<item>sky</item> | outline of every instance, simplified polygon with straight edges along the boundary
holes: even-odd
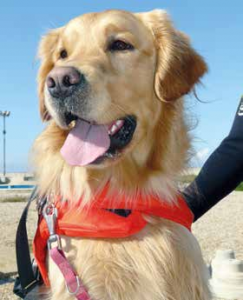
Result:
[[[232,1],[206,0],[201,1],[183,0],[121,0],[112,1],[108,0],[74,0],[70,1],[54,0],[43,0],[39,1],[27,0],[0,0],[0,110],[10,110],[11,114],[7,121],[7,172],[24,172],[29,170],[28,158],[32,143],[44,127],[39,117],[36,77],[39,64],[36,58],[36,54],[40,38],[49,29],[61,26],[74,17],[88,12],[101,11],[108,9],[123,9],[135,12],[148,11],[156,8],[165,9],[170,15],[176,27],[190,36],[193,46],[205,59],[209,67],[209,71],[202,81],[203,85],[197,88],[197,94],[202,101],[200,102],[190,95],[187,100],[187,109],[195,129],[191,132],[195,154],[190,165],[198,168],[227,135],[230,129],[240,98],[243,93],[243,21],[242,17],[243,9],[243,1],[239,0]],[[2,126],[2,120],[0,120],[0,172],[2,172],[3,155]]]

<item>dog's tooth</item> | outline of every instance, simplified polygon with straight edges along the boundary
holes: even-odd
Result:
[[[113,123],[111,127],[109,128],[108,133],[110,135],[114,135],[117,131],[121,129],[124,123],[124,121],[122,120],[117,120],[117,121]]]
[[[123,120],[117,120],[116,123],[116,125],[120,126],[123,122]]]
[[[111,134],[113,134],[117,131],[118,127],[115,125],[117,124],[113,124],[110,131],[111,131]]]
[[[76,124],[76,121],[74,120],[68,125],[69,129],[70,129],[74,128]]]
[[[118,128],[121,128],[124,123],[124,121],[123,120],[120,120],[116,121],[116,124]]]

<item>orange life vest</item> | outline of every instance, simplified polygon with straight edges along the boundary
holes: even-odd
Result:
[[[119,201],[115,200],[115,197],[112,198],[106,197],[107,191],[106,187],[101,194],[95,199],[90,206],[81,210],[79,202],[70,205],[69,202],[63,202],[58,199],[54,201],[55,205],[58,210],[58,217],[56,221],[56,226],[55,230],[57,234],[71,237],[96,238],[125,238],[133,235],[139,232],[146,226],[147,222],[143,217],[144,214],[163,218],[177,223],[191,230],[191,225],[193,221],[193,215],[183,198],[178,195],[177,200],[177,204],[169,204],[156,196],[145,196],[138,195],[129,201],[124,197],[119,197]],[[49,231],[45,219],[41,216],[34,240],[33,247],[34,255],[43,279],[46,285],[49,285],[48,275],[46,265],[47,245],[47,241],[49,237]],[[129,210],[130,213],[126,218],[110,211],[110,209],[116,209]]]

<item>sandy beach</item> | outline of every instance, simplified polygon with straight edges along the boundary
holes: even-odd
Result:
[[[215,207],[193,225],[193,232],[199,241],[205,261],[209,263],[213,257],[217,249],[234,249],[234,250],[238,259],[243,259],[243,192],[233,192],[232,194],[224,199]],[[14,273],[16,272],[15,259],[15,236],[17,224],[25,203],[0,203],[0,224],[1,232],[0,255],[0,300],[14,300],[19,299],[12,294],[13,281]],[[36,214],[34,204],[29,213],[29,225],[30,239],[33,237],[36,223]]]

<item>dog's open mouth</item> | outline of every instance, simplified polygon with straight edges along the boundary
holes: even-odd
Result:
[[[118,157],[128,145],[131,141],[137,125],[136,118],[133,116],[128,116],[114,121],[109,124],[102,124],[100,125],[83,120],[72,114],[68,113],[64,116],[67,124],[68,125],[72,124],[72,127],[61,150],[61,154],[68,164],[78,166],[84,166],[90,164],[96,164],[100,163],[107,158],[113,159]]]

